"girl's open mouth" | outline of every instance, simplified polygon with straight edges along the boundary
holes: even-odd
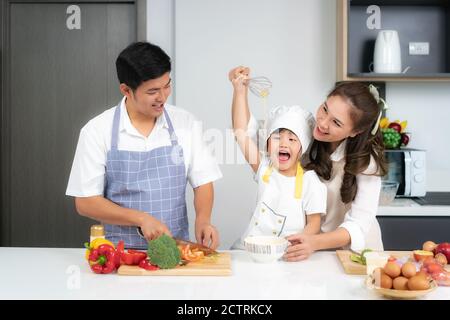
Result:
[[[290,153],[285,151],[281,151],[280,153],[279,151],[278,158],[280,162],[285,162],[289,160],[290,158]]]

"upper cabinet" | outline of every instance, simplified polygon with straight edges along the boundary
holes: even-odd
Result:
[[[337,81],[450,81],[450,0],[337,0]]]

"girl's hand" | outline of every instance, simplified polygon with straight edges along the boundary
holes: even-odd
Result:
[[[283,257],[284,260],[290,262],[299,261],[307,259],[311,254],[315,252],[313,238],[314,240],[314,235],[299,234],[295,234],[287,237],[286,238],[290,243]]]
[[[231,81],[235,91],[242,93],[246,92],[247,88],[247,81],[249,78],[250,70],[248,67],[240,66],[231,70],[228,75],[229,80]]]

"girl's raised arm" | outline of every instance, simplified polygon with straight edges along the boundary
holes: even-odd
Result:
[[[249,78],[250,69],[245,67],[240,66],[233,69],[229,72],[229,79],[232,83],[234,88],[232,104],[232,122],[234,134],[237,142],[246,160],[250,165],[255,173],[257,172],[260,162],[260,157],[257,145],[248,135],[247,127],[250,117],[248,102],[248,88],[247,81]]]

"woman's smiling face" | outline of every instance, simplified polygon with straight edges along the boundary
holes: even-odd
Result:
[[[297,168],[297,164],[302,147],[300,141],[296,135],[289,130],[285,129],[281,129],[271,134],[268,140],[268,151],[270,159],[279,172],[281,172],[287,175],[295,175]]]
[[[359,132],[354,132],[354,121],[351,116],[354,111],[352,106],[340,96],[330,96],[319,108],[316,115],[316,124],[313,133],[313,138],[319,141],[334,143],[332,142],[339,142],[347,138],[356,136]]]

